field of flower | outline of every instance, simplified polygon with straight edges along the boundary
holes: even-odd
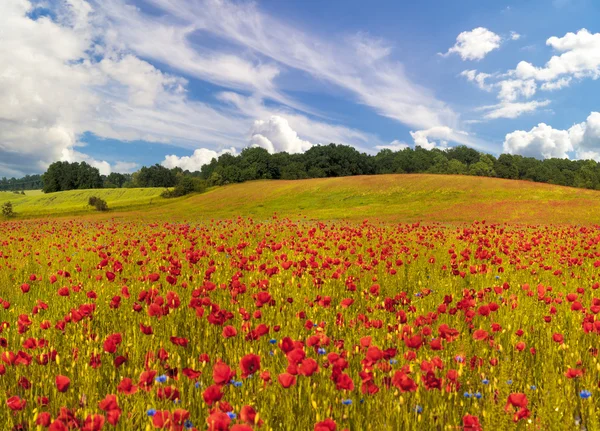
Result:
[[[477,222],[459,227],[440,224],[401,224],[299,221],[275,218],[261,222],[246,218],[191,224],[130,221],[22,221],[3,223],[0,235],[0,414],[2,429],[27,430],[185,430],[479,430],[600,430],[598,345],[600,301],[600,231],[598,227],[511,225]]]

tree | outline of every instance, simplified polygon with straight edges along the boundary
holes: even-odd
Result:
[[[173,187],[176,185],[177,181],[176,171],[167,168],[159,164],[148,167],[142,167],[137,173],[135,179],[138,187]]]
[[[14,212],[12,203],[9,200],[2,205],[2,215],[7,218],[14,216]]]

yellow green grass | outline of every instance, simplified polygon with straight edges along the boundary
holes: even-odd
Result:
[[[294,218],[298,216],[322,220],[339,219],[360,220],[365,218],[396,222],[411,221],[469,222],[483,219],[500,222],[539,223],[595,223],[600,217],[600,192],[538,183],[477,177],[476,176],[420,175],[388,175],[317,179],[294,181],[256,181],[217,188],[153,212],[168,217],[178,216],[190,219],[205,218],[229,218],[241,215],[264,219],[274,214]]]
[[[283,217],[327,220],[336,219],[361,220],[365,218],[393,222],[417,221],[466,222],[485,219],[493,222],[540,223],[568,223],[583,224],[596,223],[600,218],[600,192],[531,182],[464,176],[415,174],[417,175],[384,175],[285,181],[262,180],[213,188],[207,192],[177,199],[164,199],[159,196],[163,189],[119,189],[71,191],[51,194],[29,193],[25,196],[0,192],[0,203],[11,200],[19,217],[92,214],[96,217],[145,217],[154,219],[179,220],[224,219],[241,215],[262,219],[270,218],[275,213]],[[106,200],[111,210],[108,214],[97,214],[86,204],[90,195],[96,195]]]
[[[167,203],[166,199],[161,198],[160,194],[164,190],[160,188],[134,188],[130,189],[111,189],[77,190],[46,194],[39,191],[26,191],[26,195],[15,194],[11,192],[0,192],[0,205],[8,201],[12,202],[14,211],[18,217],[27,217],[74,214],[92,213],[96,210],[87,204],[89,197],[96,196],[107,201],[110,209],[114,211],[128,210]]]

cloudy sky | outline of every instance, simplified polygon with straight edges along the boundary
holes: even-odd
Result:
[[[236,153],[248,146],[260,146],[272,151],[302,152],[314,145],[332,142],[352,145],[362,151],[375,153],[380,149],[420,145],[427,148],[464,144],[496,155],[504,152],[539,157],[600,158],[600,60],[600,2],[593,0],[463,1],[423,0],[416,2],[345,0],[311,1],[145,0],[0,0],[0,177],[42,172],[54,160],[87,161],[104,172],[131,172],[143,165],[158,163],[194,170],[222,152]]]

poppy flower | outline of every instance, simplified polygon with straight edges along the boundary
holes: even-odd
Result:
[[[217,361],[213,367],[213,380],[215,384],[220,385],[224,385],[230,382],[235,376],[235,374],[228,365],[221,361]]]
[[[70,384],[70,380],[67,376],[57,375],[55,379],[55,383],[58,391],[61,392],[66,392],[68,389]]]
[[[27,402],[25,399],[22,399],[17,396],[14,396],[7,399],[6,403],[10,410],[15,411],[19,411],[24,409]]]
[[[278,380],[282,387],[287,388],[288,388],[296,384],[296,376],[293,375],[286,372],[286,373],[279,374],[278,379]]]
[[[251,375],[260,370],[260,356],[253,354],[246,354],[240,361],[240,367],[242,371],[242,378],[246,378]]]
[[[482,431],[482,427],[477,416],[466,414],[463,418],[462,420],[463,424],[463,431]]]
[[[337,424],[336,423],[333,419],[329,418],[328,418],[323,421],[319,422],[314,425],[314,431],[336,431]]]
[[[203,398],[205,402],[208,406],[212,406],[215,403],[221,400],[223,396],[220,385],[215,384],[208,387],[203,393]]]

